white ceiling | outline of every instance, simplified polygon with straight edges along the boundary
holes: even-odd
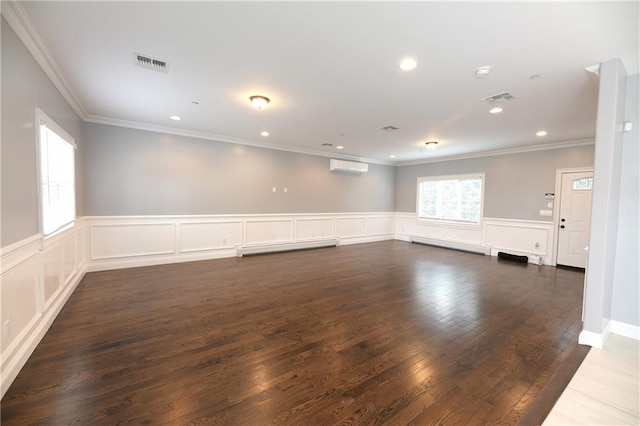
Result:
[[[597,86],[584,68],[620,56],[630,74],[638,72],[639,2],[584,2],[446,2],[61,2],[49,1],[20,3],[74,94],[87,120],[138,127],[159,126],[220,140],[283,147],[298,151],[339,154],[383,162],[399,162],[576,141],[594,138]],[[134,66],[133,51],[170,62],[168,75]],[[491,114],[482,98],[508,90],[516,99],[504,103],[502,114]],[[248,97],[257,94],[272,98],[268,108],[259,112],[250,105]],[[418,60],[418,67],[409,73],[399,69],[399,61],[408,55]],[[492,73],[482,80],[475,77],[476,68],[491,65]],[[424,150],[426,140],[440,140],[437,150]],[[400,129],[387,134],[377,128],[392,124]],[[343,151],[321,146],[322,142],[345,146]],[[534,136],[542,128],[549,133],[545,138]],[[183,117],[178,123],[167,118],[173,114]],[[265,129],[271,136],[259,136]]]

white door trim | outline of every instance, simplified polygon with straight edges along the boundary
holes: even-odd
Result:
[[[559,235],[558,230],[560,215],[559,205],[562,185],[562,175],[568,173],[585,172],[589,172],[593,173],[593,167],[580,167],[578,168],[574,168],[556,169],[555,192],[553,215],[552,243],[551,252],[551,261],[553,266],[557,265],[558,245],[558,241]]]

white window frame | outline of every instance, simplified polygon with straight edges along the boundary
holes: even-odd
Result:
[[[36,116],[35,124],[36,142],[36,165],[38,205],[38,214],[39,232],[44,240],[59,234],[64,231],[73,227],[77,218],[76,187],[76,177],[75,173],[76,159],[75,151],[77,150],[77,146],[73,137],[72,137],[40,109],[36,108],[35,116]],[[73,148],[74,152],[74,211],[73,220],[59,227],[47,235],[44,231],[44,210],[42,196],[42,179],[41,156],[41,131],[40,126],[44,124],[59,136]]]
[[[467,227],[478,228],[482,227],[484,214],[485,182],[485,173],[471,173],[469,174],[448,175],[432,176],[426,176],[418,177],[417,181],[416,196],[416,216],[419,223],[423,223],[447,225],[453,225],[463,227]],[[479,219],[478,223],[458,220],[452,220],[432,218],[420,218],[421,190],[421,183],[429,181],[444,180],[469,179],[470,178],[480,178],[481,182],[481,189],[480,206]]]

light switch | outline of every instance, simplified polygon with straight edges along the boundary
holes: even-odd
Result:
[[[547,208],[552,209],[553,207],[553,202],[548,202],[547,207]]]
[[[275,186],[273,188],[272,186],[272,191],[274,194],[277,190]]]

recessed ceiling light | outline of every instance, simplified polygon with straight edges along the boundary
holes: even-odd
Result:
[[[253,105],[259,110],[266,108],[270,101],[270,99],[264,96],[259,95],[255,95],[250,97],[250,100]]]
[[[344,149],[344,146],[338,145],[340,146],[336,146],[336,149],[340,150]]]
[[[436,141],[429,141],[425,143],[426,147],[426,148],[431,150],[437,148],[438,142]]]
[[[495,107],[489,110],[490,113],[495,114],[499,113],[503,111],[503,108],[499,107]]]
[[[168,117],[172,120],[178,121],[181,120],[181,117],[180,117],[176,115],[171,115],[173,116]]]
[[[265,131],[263,131],[259,134],[261,134],[261,136],[269,136],[269,132]]]
[[[490,66],[485,66],[478,68],[476,71],[476,77],[479,78],[484,78],[490,74],[491,68]]]
[[[396,155],[390,155],[390,158],[396,158]]]
[[[400,64],[400,68],[405,71],[409,71],[415,69],[417,65],[417,62],[412,58],[406,58],[402,60]]]
[[[541,136],[546,136],[547,134],[547,132],[543,130],[536,132],[536,136],[543,137]]]

